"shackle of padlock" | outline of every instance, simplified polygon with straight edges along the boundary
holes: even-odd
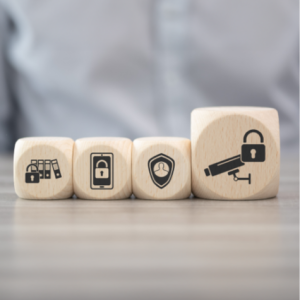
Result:
[[[30,166],[35,166],[36,168],[36,172],[38,172],[38,168],[36,164],[29,164],[26,169],[26,171],[27,173]]]
[[[96,164],[96,168],[100,168],[99,167],[100,162],[104,162],[107,169],[108,167],[108,163],[104,160],[99,160]]]
[[[247,138],[249,134],[253,133],[257,133],[260,137],[261,143],[264,143],[264,138],[262,134],[258,130],[252,129],[254,130],[249,130],[249,131],[245,133],[243,141],[245,143],[247,143]]]

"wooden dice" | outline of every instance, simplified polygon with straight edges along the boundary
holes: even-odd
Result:
[[[74,172],[73,178],[74,190],[77,197],[84,199],[122,199],[127,198],[132,194],[131,171],[131,161],[132,141],[125,138],[83,138],[75,141],[73,166]]]
[[[207,199],[241,200],[270,198],[277,196],[279,185],[280,161],[280,144],[278,112],[274,109],[257,107],[215,107],[195,109],[191,117],[191,141],[183,138],[159,137],[137,139],[133,142],[125,138],[85,138],[74,141],[68,138],[26,138],[18,140],[15,146],[14,167],[14,179],[16,192],[19,197],[31,199],[57,199],[68,198],[74,194],[81,199],[126,199],[133,193],[137,199],[184,199],[189,197],[191,192],[197,197]]]
[[[183,199],[189,197],[191,193],[191,165],[190,144],[190,140],[182,138],[161,138],[142,138],[134,140],[132,154],[132,174],[133,192],[136,197],[140,199]]]
[[[280,153],[279,121],[277,111],[271,108],[249,107],[217,107],[213,108],[202,108],[194,110],[191,117],[192,174],[192,190],[195,196],[208,199],[262,199],[276,196],[279,187]]]
[[[34,137],[19,139],[16,143],[14,153],[14,182],[16,194],[21,198],[30,199],[62,199],[71,197],[73,194],[73,172],[72,168],[73,150],[74,141],[70,138],[50,137]]]

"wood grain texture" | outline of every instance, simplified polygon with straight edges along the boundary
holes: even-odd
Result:
[[[299,298],[299,157],[282,158],[279,194],[276,198],[264,200],[234,201],[209,201],[195,198],[175,201],[153,201],[129,199],[118,201],[95,201],[76,199],[69,199],[53,201],[25,200],[18,198],[14,191],[12,156],[0,156],[0,291],[1,299],[15,300],[62,299],[70,300],[95,299],[133,300],[138,299],[161,300],[204,299],[217,300],[222,299],[227,300],[295,300]]]
[[[72,165],[74,141],[70,138],[52,137],[32,137],[19,139],[16,143],[14,151],[14,178],[15,192],[20,198],[33,199],[62,199],[71,197],[73,194],[73,172]],[[27,171],[31,172],[31,167],[27,168],[32,160],[47,160],[48,162],[49,179],[44,178],[39,180],[39,183],[25,183],[25,175]],[[50,164],[50,160],[56,160],[57,160],[59,169],[60,169],[61,178],[56,178],[54,171],[54,167]],[[39,168],[46,169],[45,165]]]
[[[132,194],[131,171],[131,161],[132,141],[126,138],[84,138],[76,140],[74,148],[74,153],[73,168],[74,172],[73,176],[74,182],[74,191],[77,197],[84,199],[123,199],[128,198]],[[112,153],[113,157],[113,174],[111,174],[111,184],[108,189],[91,189],[91,178],[94,174],[91,174],[91,153]]]
[[[154,137],[152,138],[142,138],[134,140],[132,154],[132,172],[133,192],[136,197],[142,199],[184,199],[189,197],[191,193],[191,167],[190,140],[182,138],[160,137]],[[167,172],[173,172],[170,180],[168,184],[162,188],[155,184],[149,168],[149,160],[161,154],[166,155],[174,160],[174,169],[167,167]],[[158,169],[163,168],[159,162],[154,166],[153,173]]]
[[[197,197],[211,199],[261,199],[273,197],[277,196],[279,185],[280,161],[280,148],[279,125],[278,114],[276,110],[271,108],[247,107],[220,107],[216,108],[205,108],[197,109],[192,112],[191,127],[192,159],[192,191]],[[211,165],[242,154],[242,150],[243,140],[245,133],[253,129],[257,130],[263,134],[264,141],[262,144],[258,134],[252,132],[247,139],[247,144],[256,144],[265,146],[265,162],[244,162],[244,166],[233,168],[239,170],[238,177],[248,178],[251,173],[251,184],[247,181],[234,181],[234,176],[228,174],[232,169],[215,176],[211,172]],[[206,167],[210,172],[209,177],[205,173]],[[217,165],[224,167],[224,162]],[[242,162],[242,155],[240,159]]]

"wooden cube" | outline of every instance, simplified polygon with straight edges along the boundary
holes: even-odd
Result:
[[[73,179],[74,187],[74,191],[77,197],[84,199],[124,199],[130,197],[132,193],[131,172],[131,161],[132,141],[126,138],[106,138],[84,138],[76,140],[74,148],[74,155],[73,166],[74,174]]]
[[[133,144],[132,159],[132,172],[133,192],[136,197],[140,199],[181,199],[188,198],[191,194],[191,167],[190,140],[182,138],[162,137],[155,137],[151,138],[142,138],[134,140]]]
[[[192,167],[192,191],[196,197],[211,199],[263,199],[277,196],[279,185],[280,159],[280,144],[278,112],[274,109],[258,107],[216,107],[195,109],[192,113],[191,123]]]
[[[62,199],[71,197],[73,194],[73,180],[72,165],[74,141],[70,138],[54,137],[32,137],[30,138],[23,138],[18,140],[15,145],[14,154],[14,178],[15,192],[20,198],[31,199]]]

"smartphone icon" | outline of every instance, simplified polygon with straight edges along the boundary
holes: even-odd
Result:
[[[114,159],[113,153],[91,153],[90,162],[90,166],[91,170],[90,171],[91,189],[113,189],[113,171],[114,163],[113,159]]]

